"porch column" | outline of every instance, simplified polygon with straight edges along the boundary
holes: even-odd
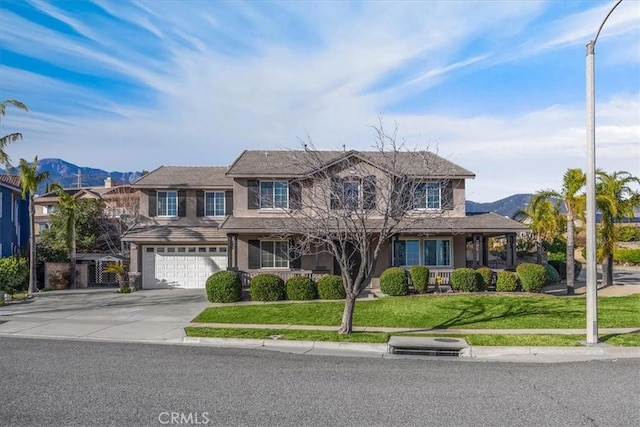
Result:
[[[489,239],[482,235],[481,237],[482,257],[482,266],[489,266],[488,262],[489,256],[488,258],[489,253],[488,242]]]
[[[516,247],[516,233],[510,233],[506,235],[507,246],[506,249],[506,269],[512,269],[516,267],[517,258]]]
[[[237,248],[237,234],[227,234],[227,261],[228,265],[227,270],[237,270],[238,261]]]

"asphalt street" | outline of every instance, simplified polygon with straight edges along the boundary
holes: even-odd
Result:
[[[0,386],[0,424],[4,426],[27,426],[250,425],[270,426],[335,425],[371,426],[375,425],[494,426],[635,426],[640,418],[640,359],[628,359],[552,364],[474,363],[432,359],[376,359],[372,358],[308,356],[262,350],[250,350],[164,345],[30,339],[26,338],[0,338],[0,364],[2,368]]]

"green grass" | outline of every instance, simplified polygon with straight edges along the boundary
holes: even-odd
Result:
[[[365,326],[419,328],[511,329],[584,328],[586,321],[585,314],[586,306],[584,297],[520,296],[488,295],[445,295],[421,297],[387,297],[374,300],[357,302],[354,314],[354,326]],[[192,321],[201,323],[281,324],[338,326],[341,322],[343,302],[324,302],[301,304],[270,304],[207,308]],[[598,323],[600,328],[640,327],[640,294],[621,297],[599,297]]]
[[[336,342],[387,343],[389,335],[384,333],[374,333],[354,332],[350,334],[340,334],[330,331],[296,330],[262,329],[220,328],[192,327],[186,327],[185,331],[188,336],[193,337],[237,338],[252,339],[273,339],[272,336],[279,336],[278,339],[285,340],[329,341]]]
[[[375,333],[357,332],[347,335],[340,334],[330,331],[323,331],[267,329],[218,328],[197,327],[188,327],[184,329],[188,336],[193,337],[259,339],[271,339],[277,335],[279,340],[296,340],[371,343],[386,343],[391,335],[386,333]],[[560,347],[581,346],[580,342],[585,339],[585,335],[500,335],[471,334],[467,335],[446,335],[446,337],[463,338],[472,346],[549,346]],[[622,335],[601,336],[599,340],[615,346],[640,346],[640,334],[626,334]],[[392,334],[396,336],[424,336],[441,337],[444,335],[432,334]]]

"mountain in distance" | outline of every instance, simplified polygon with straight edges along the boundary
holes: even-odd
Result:
[[[50,175],[50,180],[39,188],[38,194],[43,194],[48,183],[58,182],[65,188],[77,188],[80,181],[82,187],[99,187],[104,185],[104,180],[108,177],[112,177],[112,186],[130,183],[142,176],[142,172],[120,172],[116,171],[108,172],[101,169],[86,167],[81,167],[57,158],[39,159],[38,171],[48,171]],[[485,212],[493,212],[500,215],[511,217],[516,211],[525,207],[532,194],[516,194],[494,202],[480,203],[472,201],[466,201],[466,211],[470,213]],[[17,169],[11,174],[18,174]],[[0,173],[5,173],[1,168]]]
[[[525,208],[533,194],[516,194],[493,202],[480,203],[471,201],[466,201],[466,210],[468,213],[489,212],[493,212],[500,215],[510,217],[516,212]]]
[[[57,158],[46,158],[38,160],[38,172],[47,171],[50,175],[50,179],[39,188],[38,194],[44,194],[47,184],[55,182],[59,183],[63,188],[91,187],[97,187],[104,186],[104,180],[109,176],[112,180],[112,185],[119,185],[131,183],[141,176],[141,172],[121,172],[115,171],[109,172],[101,169],[86,167],[81,167]],[[18,174],[17,167],[11,174]],[[1,168],[0,173],[6,173]]]

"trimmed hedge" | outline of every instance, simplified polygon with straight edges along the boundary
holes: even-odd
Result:
[[[494,271],[487,267],[480,267],[476,269],[476,271],[479,275],[479,279],[481,279],[480,288],[482,290],[486,290],[490,285],[491,287],[493,283],[493,279]]]
[[[236,272],[224,270],[215,273],[207,279],[206,284],[207,297],[210,302],[223,303],[227,303],[239,301],[241,299],[242,287],[241,279]]]
[[[517,290],[518,282],[518,277],[515,272],[505,271],[500,271],[497,273],[496,288],[496,292],[514,292]]]
[[[283,279],[274,274],[258,274],[251,279],[249,289],[251,299],[257,301],[272,301],[283,300],[285,297],[285,285]]]
[[[480,286],[480,281],[479,274],[474,270],[470,268],[459,268],[454,270],[451,274],[451,286],[452,290],[460,292],[474,292],[479,290]]]
[[[430,272],[427,266],[415,265],[410,267],[409,273],[415,292],[422,293],[426,293],[428,288],[429,276]]]
[[[343,283],[341,276],[337,275],[328,275],[319,279],[317,283],[318,295],[320,299],[329,300],[346,299],[346,292],[344,288]]]
[[[289,300],[313,300],[317,298],[317,289],[315,284],[311,278],[304,276],[296,276],[287,280],[286,285],[286,298]]]
[[[528,263],[525,263],[518,265],[516,271],[522,287],[525,292],[540,293],[546,281],[546,270],[544,266],[538,264]]]
[[[559,274],[557,270],[550,264],[547,264],[543,267],[545,267],[546,279],[545,284],[552,284],[559,283],[561,279]]]
[[[408,279],[406,270],[400,267],[390,267],[383,271],[380,277],[380,288],[383,293],[390,296],[403,296],[408,294]]]

